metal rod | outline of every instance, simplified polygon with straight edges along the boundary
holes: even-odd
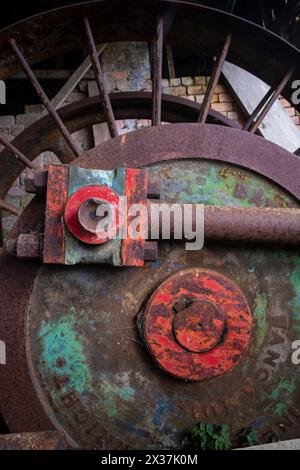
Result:
[[[96,81],[103,107],[107,122],[111,137],[115,137],[118,136],[118,130],[116,124],[114,115],[105,82],[105,78],[100,61],[96,46],[92,32],[89,20],[86,16],[84,19],[84,24],[87,37],[88,44],[90,56],[94,71]]]
[[[261,111],[265,105],[269,100],[277,88],[273,86],[269,90],[264,96],[253,111],[249,117],[243,128],[243,130],[248,131],[252,125],[255,120],[257,116]]]
[[[231,206],[204,206],[204,238],[210,240],[273,243],[296,245],[300,245],[300,209],[288,208],[262,208]],[[148,207],[150,233],[159,233],[161,238],[162,228],[161,217],[157,217],[157,209],[153,214],[151,207],[158,203],[150,201]],[[192,227],[197,230],[196,219],[196,205],[194,205],[192,215]],[[172,238],[175,232],[174,217],[170,217],[170,233]],[[183,204],[181,209],[183,217],[181,217],[182,231],[184,234],[184,227],[183,225],[185,208]]]
[[[0,134],[0,143],[9,150],[21,161],[29,168],[34,170],[36,168],[35,164],[31,161],[19,150],[2,134]]]
[[[0,200],[0,209],[6,210],[7,211],[17,216],[21,216],[20,215],[22,211],[18,208],[17,207],[12,205],[1,199]]]
[[[280,95],[287,84],[290,80],[294,72],[294,68],[291,68],[283,78],[277,87],[269,100],[265,106],[262,110],[257,119],[253,123],[249,129],[250,134],[251,133],[255,133],[266,116]]]
[[[53,107],[49,99],[38,81],[35,76],[26,60],[18,46],[14,38],[9,39],[9,43],[24,72],[28,78],[49,114],[60,131],[66,141],[69,145],[71,149],[75,156],[79,156],[80,152],[77,146],[73,140],[70,134],[57,112]]]
[[[213,97],[214,93],[220,77],[224,63],[226,59],[232,39],[232,35],[228,34],[226,38],[221,52],[218,58],[215,63],[206,92],[204,98],[198,118],[198,123],[205,123],[207,118]]]
[[[167,44],[166,47],[166,53],[167,59],[168,71],[169,79],[175,78],[175,71],[173,54],[173,50],[171,45]]]
[[[157,19],[157,23],[156,32],[154,40],[154,63],[152,91],[152,101],[153,105],[152,112],[152,126],[157,126],[161,124],[161,107],[162,85],[162,70],[163,48],[163,17],[159,16]]]

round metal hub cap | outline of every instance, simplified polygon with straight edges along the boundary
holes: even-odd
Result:
[[[249,342],[251,327],[251,314],[246,299],[236,284],[226,277],[214,271],[209,271],[195,268],[178,272],[160,285],[152,295],[147,305],[143,318],[143,331],[148,349],[155,360],[166,372],[178,378],[193,381],[198,381],[220,375],[233,368],[240,359]]]
[[[69,199],[66,205],[65,212],[65,221],[68,228],[73,235],[82,242],[89,244],[102,244],[108,241],[109,237],[112,237],[118,226],[118,216],[119,198],[118,194],[108,187],[100,186],[87,186],[76,191]],[[97,231],[97,225],[100,220],[96,215],[96,210],[100,203],[105,206],[110,214],[110,218],[112,222],[108,231]]]

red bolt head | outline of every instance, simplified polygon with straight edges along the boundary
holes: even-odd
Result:
[[[87,186],[78,190],[71,196],[66,205],[65,212],[65,221],[68,228],[73,235],[82,242],[89,244],[103,244],[113,237],[117,230],[119,225],[118,211],[119,207],[119,195],[107,186]],[[113,222],[111,223],[108,231],[99,233],[97,230],[97,220],[92,220],[88,221],[88,216],[89,210],[95,211],[95,203],[92,208],[93,201],[101,201],[101,204],[105,204],[110,207],[111,212],[110,216]]]

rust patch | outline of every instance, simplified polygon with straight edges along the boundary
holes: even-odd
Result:
[[[44,263],[57,264],[64,264],[65,258],[65,231],[63,219],[64,210],[67,199],[68,177],[68,168],[63,165],[50,165],[48,169],[48,178],[47,199],[45,223],[45,229],[44,248],[43,259]]]

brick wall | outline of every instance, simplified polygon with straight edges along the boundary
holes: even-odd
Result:
[[[108,45],[102,56],[102,62],[108,87],[110,92],[135,91],[151,91],[151,84],[148,51],[147,45],[142,43],[116,43]],[[198,103],[202,103],[207,86],[209,77],[186,77],[167,80],[163,79],[163,92],[176,96],[182,97]],[[25,113],[17,116],[0,116],[0,131],[12,139],[25,129],[29,125],[39,118],[43,112],[43,105],[25,106]],[[242,124],[244,120],[242,113],[229,90],[224,84],[218,84],[212,101],[212,108],[228,117]],[[106,124],[95,126],[91,129],[84,129],[73,135],[82,152],[109,138]],[[92,73],[88,73],[84,80],[80,82],[78,86],[68,98],[64,104],[84,99],[97,93],[97,88]],[[16,181],[6,197],[7,201],[22,209],[32,197],[24,192],[24,178],[26,174],[26,169]],[[116,122],[120,135],[152,124],[149,120],[124,120]],[[281,102],[300,130],[300,117],[285,99],[281,98]],[[51,152],[45,152],[37,158],[41,166],[59,161]],[[4,235],[9,231],[15,221],[15,217],[3,211],[3,219]]]

